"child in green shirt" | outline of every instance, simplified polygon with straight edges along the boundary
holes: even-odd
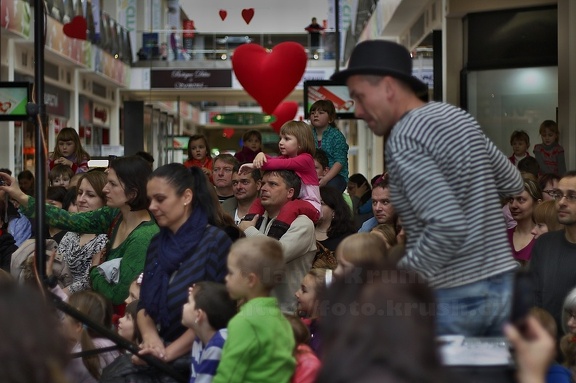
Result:
[[[269,237],[257,236],[238,240],[231,247],[227,262],[228,273],[226,277],[226,286],[232,299],[245,301],[239,312],[228,324],[228,338],[224,346],[220,363],[213,383],[233,382],[258,383],[264,382],[289,383],[294,372],[295,362],[293,351],[295,346],[291,326],[281,312],[276,298],[270,297],[270,292],[283,278],[285,265],[280,242]]]

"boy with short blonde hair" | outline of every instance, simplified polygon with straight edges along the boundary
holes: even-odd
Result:
[[[262,382],[289,383],[295,368],[295,360],[293,355],[294,341],[290,324],[280,311],[276,298],[270,296],[271,290],[283,280],[285,264],[280,241],[264,236],[256,236],[238,240],[231,247],[227,262],[228,272],[226,279],[226,286],[232,299],[245,301],[239,312],[228,324],[228,338],[224,346],[220,363],[213,382]]]

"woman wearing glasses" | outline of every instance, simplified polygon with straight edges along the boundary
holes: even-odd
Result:
[[[530,259],[531,255],[531,251],[535,241],[534,235],[532,231],[534,227],[533,212],[536,205],[542,202],[542,192],[536,182],[530,179],[524,178],[524,190],[521,194],[511,197],[508,203],[511,214],[513,218],[517,223],[516,227],[508,229],[508,236],[513,252],[514,257],[523,267]]]
[[[550,201],[554,200],[553,196],[553,192],[557,189],[559,180],[560,180],[560,176],[551,173],[547,173],[539,177],[538,183],[543,193],[543,201]]]

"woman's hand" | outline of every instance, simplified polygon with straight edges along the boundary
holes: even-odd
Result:
[[[267,159],[264,153],[262,152],[261,152],[257,154],[253,162],[253,167],[257,169],[260,169],[263,165],[263,164],[267,162]]]
[[[5,173],[0,173],[0,180],[2,181],[0,184],[0,189],[8,193],[10,197],[24,207],[28,207],[28,202],[29,196],[24,193],[20,188],[15,178]]]
[[[166,349],[162,341],[159,336],[150,334],[150,336],[145,337],[141,345],[139,354],[144,355],[151,355],[161,360],[165,360],[166,356]],[[132,355],[132,362],[137,365],[146,365],[147,363],[136,355]]]

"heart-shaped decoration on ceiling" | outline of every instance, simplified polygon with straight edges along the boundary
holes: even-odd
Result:
[[[86,40],[87,38],[87,23],[86,19],[82,16],[75,16],[71,21],[63,26],[63,31],[66,36],[77,39]]]
[[[276,121],[274,121],[271,125],[275,132],[278,133],[280,132],[280,129],[286,122],[294,120],[294,116],[295,117],[298,111],[298,103],[294,101],[284,101],[279,104],[276,108],[272,114],[276,117]]]
[[[227,11],[222,9],[220,10],[219,11],[219,15],[222,21],[224,21],[226,19],[227,15]]]
[[[254,16],[254,12],[255,14],[254,8],[250,8],[246,9],[243,9],[241,13],[242,17],[246,23],[248,25]]]
[[[248,94],[254,98],[261,106],[265,113],[272,114],[276,108],[294,89],[303,77],[307,63],[307,56],[303,46],[294,42],[285,42],[277,45],[270,51],[257,44],[244,44],[236,49],[232,57],[232,64],[233,70],[238,80]]]

